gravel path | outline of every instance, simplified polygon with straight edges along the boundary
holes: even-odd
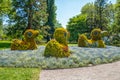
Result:
[[[40,80],[120,80],[120,61],[117,62],[106,64],[99,65],[91,67],[76,68],[70,69],[65,69],[49,70],[42,70],[41,74],[40,75]]]

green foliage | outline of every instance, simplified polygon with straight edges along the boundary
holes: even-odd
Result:
[[[9,13],[11,9],[11,0],[0,0],[0,38],[1,40],[4,34],[3,31],[4,33],[3,28],[4,30],[3,22],[6,20],[7,16]]]
[[[60,21],[56,21],[55,25],[55,29],[58,28],[62,28],[62,24],[60,23],[58,22]]]
[[[102,0],[96,0],[94,4],[92,3],[88,3],[82,7],[81,12],[81,14],[77,15],[80,16],[81,16],[81,18],[79,17],[79,20],[77,20],[78,17],[76,16],[77,17],[75,17],[71,18],[69,22],[68,23],[67,28],[70,33],[71,36],[69,40],[71,42],[76,42],[78,39],[78,34],[86,33],[88,34],[90,33],[92,29],[100,27],[98,28],[101,28],[103,30],[109,30],[109,33],[112,28],[112,26],[111,28],[113,21],[114,23],[114,15],[115,11],[114,10],[114,6],[110,3],[108,1]],[[84,16],[84,20],[83,18],[82,20],[82,16]],[[76,18],[76,21],[75,19]]]
[[[45,49],[44,56],[49,57],[51,56],[56,57],[66,57],[70,56],[70,51],[69,53],[67,41],[68,33],[64,28],[57,28],[54,33],[54,36],[55,40],[52,40],[48,42]]]
[[[8,13],[9,13],[9,12],[11,9],[11,0],[0,0],[0,15],[4,15]]]
[[[42,35],[38,35],[38,36],[35,41],[36,41],[36,44],[41,44],[41,42],[43,38],[43,36]]]
[[[34,39],[35,38],[38,36],[39,32],[39,31],[31,29],[27,29],[24,34],[24,39],[22,39],[24,40],[14,39],[11,45],[11,50],[32,50],[37,49],[37,47],[36,43]]]
[[[68,31],[63,28],[57,28],[54,33],[54,37],[56,41],[59,41],[57,42],[66,46],[68,46],[67,41],[67,40],[69,36],[68,32],[66,32]]]
[[[48,17],[47,18],[48,20],[45,25],[47,25],[51,28],[48,30],[47,30],[50,35],[49,36],[48,34],[46,38],[48,42],[50,39],[51,38],[53,38],[53,34],[55,30],[55,25],[57,21],[56,19],[56,15],[55,10],[56,12],[55,0],[46,0],[47,4],[47,9]]]
[[[120,17],[119,19],[120,13],[120,0],[117,0],[117,2],[115,6],[115,12],[116,10],[115,17],[115,21],[113,27],[114,32],[118,34],[119,32],[120,34]]]
[[[91,38],[89,41],[87,38],[84,34],[80,35],[78,41],[78,46],[81,47],[95,47],[102,48],[106,47],[102,39],[102,35],[103,33],[105,36],[106,32],[105,30],[102,34],[102,32],[100,29],[93,29],[91,33]]]
[[[87,14],[87,18],[86,16],[87,20],[87,22],[86,20],[87,25],[90,29],[90,31],[95,28],[97,27],[102,29],[100,30],[103,30],[108,29],[108,28],[111,24],[113,22],[114,16],[114,12],[113,5],[112,4],[107,1],[109,0],[95,0],[94,4],[90,3],[89,3],[82,7],[81,14]]]
[[[47,8],[46,3],[46,1],[44,0],[13,0],[12,3],[12,9],[10,13],[9,14],[9,27],[7,27],[6,32],[7,35],[10,36],[12,35],[14,38],[20,38],[21,36],[27,28],[40,29],[41,29],[46,22],[47,20],[47,16],[48,16],[46,8]]]
[[[81,14],[87,14],[88,15],[92,13],[90,12],[93,12],[95,8],[93,4],[92,3],[88,3],[84,5],[81,10]]]
[[[0,49],[9,48],[10,48],[11,42],[12,41],[0,41]]]
[[[87,45],[88,40],[86,36],[84,34],[80,34],[82,35],[79,35],[78,42],[78,46],[81,47],[86,47]]]
[[[66,57],[70,56],[70,52],[68,51],[68,47],[59,43],[55,40],[52,40],[48,42],[45,49],[44,56],[49,57],[51,56],[56,57]]]
[[[0,71],[0,80],[38,80],[39,79],[40,69],[36,68],[2,68],[1,66]]]
[[[70,33],[70,37],[69,41],[72,42],[77,42],[78,38],[78,34],[81,34],[87,32],[88,28],[86,24],[86,15],[85,14],[81,14],[79,15],[78,15],[70,19],[69,23],[68,21],[67,29]]]
[[[120,36],[120,22],[119,24],[120,20],[120,17],[119,19],[120,13],[120,0],[116,0],[116,4],[112,7],[115,7],[113,8],[114,12],[114,17],[112,18],[114,18],[112,23],[110,27],[109,28],[110,37],[109,40],[110,41],[109,45],[119,46],[120,42],[120,38],[119,40]]]
[[[108,23],[107,15],[108,16],[109,16],[106,9],[107,9],[107,7],[109,4],[107,0],[95,0],[95,5],[94,3],[95,7],[95,13],[96,11],[95,16],[96,18],[97,16],[95,23],[97,24],[95,26],[99,27],[101,30],[105,29]],[[107,13],[107,14],[106,15],[106,13]]]
[[[3,22],[1,18],[0,19],[0,39],[3,35]]]

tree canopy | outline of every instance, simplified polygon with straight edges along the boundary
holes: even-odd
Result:
[[[88,3],[82,7],[81,12],[80,14],[72,18],[70,18],[68,23],[67,28],[71,35],[70,40],[71,41],[75,41],[73,40],[77,41],[78,37],[78,34],[87,33],[85,32],[90,33],[92,29],[96,28],[100,28],[102,30],[111,30],[108,28],[110,28],[114,21],[114,9],[112,4],[105,0],[95,0],[95,3]]]
[[[86,25],[86,14],[82,14],[78,15],[70,19],[67,26],[67,29],[70,33],[70,37],[69,41],[72,42],[76,42],[78,39],[78,35],[82,33],[88,32],[89,29],[88,28]]]
[[[14,37],[19,37],[23,34],[25,30],[31,28],[35,29],[39,29],[45,24],[47,20],[47,16],[48,16],[46,8],[47,8],[46,3],[46,1],[44,0],[12,0],[12,9],[8,15],[9,17],[9,23],[10,27],[6,29],[7,31],[7,35],[12,35]]]

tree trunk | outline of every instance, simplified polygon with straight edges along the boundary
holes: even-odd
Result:
[[[47,42],[50,41],[50,36],[48,34],[46,38]]]
[[[25,27],[25,31],[24,29],[22,33],[23,35],[24,33],[27,29],[31,29],[32,27],[32,21],[33,15],[32,8],[32,4],[31,0],[30,1],[30,2],[28,10],[28,23],[26,29]]]

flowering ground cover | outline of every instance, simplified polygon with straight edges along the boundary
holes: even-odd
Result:
[[[71,56],[67,58],[62,58],[48,57],[44,57],[43,55],[45,47],[43,46],[39,46],[38,49],[34,50],[17,51],[16,49],[16,51],[12,51],[9,49],[0,50],[0,66],[3,67],[27,67],[31,68],[35,67],[39,67],[43,69],[50,69],[67,68],[73,68],[86,66],[90,66],[100,64],[113,62],[119,60],[120,60],[120,47],[111,46],[107,46],[107,48],[84,48],[75,46],[71,46],[69,47],[71,51]]]

